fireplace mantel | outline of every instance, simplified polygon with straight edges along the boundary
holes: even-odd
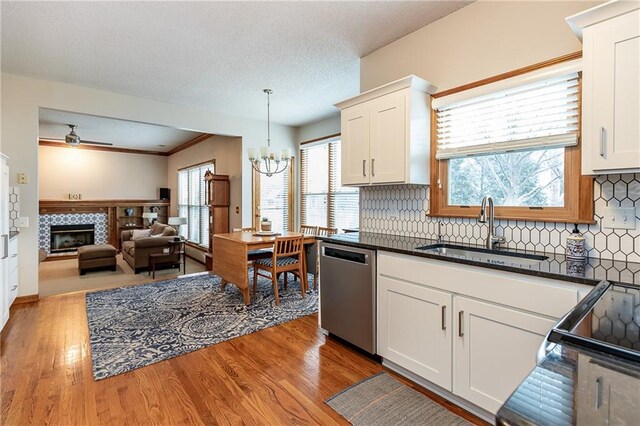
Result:
[[[39,200],[39,210],[40,214],[82,213],[90,213],[107,212],[111,208],[115,208],[119,206],[141,205],[142,206],[169,206],[169,202],[165,200],[132,200],[128,199],[120,200],[108,200]]]

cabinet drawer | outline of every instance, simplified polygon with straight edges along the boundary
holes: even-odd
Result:
[[[390,276],[422,284],[430,287],[489,301],[555,318],[560,318],[576,305],[580,297],[579,291],[587,290],[589,286],[513,273],[466,265],[456,264],[449,262],[385,252],[378,252],[378,276]]]

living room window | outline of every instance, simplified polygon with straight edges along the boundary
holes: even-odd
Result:
[[[292,156],[286,169],[282,172],[269,176],[253,171],[253,181],[254,225],[256,229],[260,229],[260,222],[262,217],[268,218],[272,223],[272,231],[277,232],[288,231],[293,230],[293,205],[294,201],[293,182],[295,158]]]
[[[431,216],[473,217],[478,215],[480,202],[485,195],[492,195],[496,206],[496,215],[501,218],[587,223],[593,222],[593,179],[580,176],[580,61],[558,63],[487,84],[443,96],[434,95],[432,147],[435,154],[432,159]]]
[[[301,224],[326,227],[334,227],[339,229],[350,228],[357,228],[359,223],[359,188],[341,186],[341,141],[339,136],[303,145],[301,149],[301,168],[300,172],[301,180]]]
[[[215,161],[211,160],[184,168],[178,170],[178,216],[187,218],[187,224],[180,227],[180,234],[189,241],[204,247],[208,247],[209,243],[209,216],[208,207],[206,204],[206,186],[204,178],[204,174],[208,170],[215,174]]]

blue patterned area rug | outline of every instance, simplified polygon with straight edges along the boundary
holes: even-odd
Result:
[[[197,276],[94,292],[86,294],[86,304],[94,379],[99,380],[190,352],[317,312],[318,294],[311,289],[303,300],[298,282],[289,282],[288,291],[279,286],[280,305],[276,306],[270,280],[260,277],[257,296],[252,298],[250,306],[245,306],[241,293],[234,285],[229,284],[223,292],[220,288],[220,277],[206,274]]]

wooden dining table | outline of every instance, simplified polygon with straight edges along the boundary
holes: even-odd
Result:
[[[316,239],[315,235],[305,235],[298,233],[286,231],[274,236],[259,236],[252,232],[237,232],[217,234],[213,235],[211,251],[212,263],[211,272],[222,279],[222,290],[230,283],[238,287],[242,293],[246,305],[250,305],[250,284],[248,274],[249,265],[247,257],[249,251],[273,247],[277,236],[304,236],[303,242],[305,245],[315,243]],[[303,263],[303,286],[306,286],[306,266],[304,260]],[[303,251],[303,261],[305,256]]]

